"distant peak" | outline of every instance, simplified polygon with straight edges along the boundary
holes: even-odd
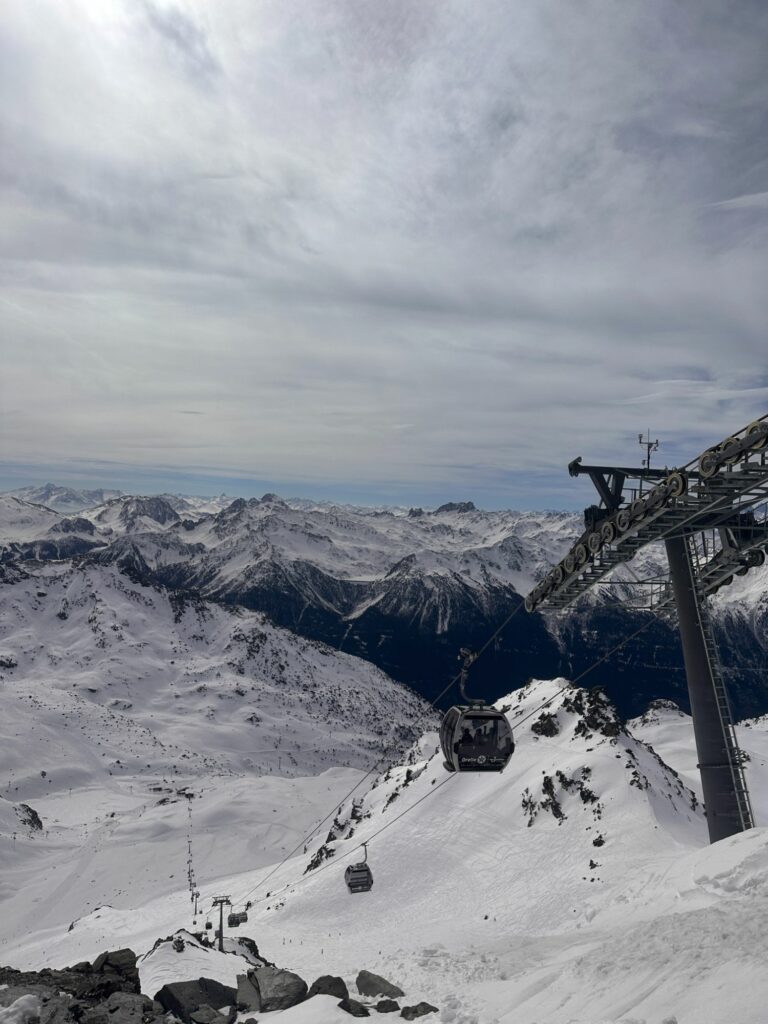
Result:
[[[263,503],[267,503],[277,505],[281,507],[287,507],[286,502],[281,497],[276,494],[271,492],[267,492],[262,496],[261,501]]]
[[[449,502],[442,505],[436,509],[436,513],[451,512],[466,513],[476,511],[476,507],[472,501],[468,501],[464,502]]]

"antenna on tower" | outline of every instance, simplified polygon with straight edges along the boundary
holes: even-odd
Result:
[[[650,469],[651,457],[652,452],[657,451],[661,445],[658,439],[650,440],[650,430],[648,429],[646,438],[640,432],[638,436],[638,443],[646,450],[646,456],[642,461],[642,466],[647,469]]]

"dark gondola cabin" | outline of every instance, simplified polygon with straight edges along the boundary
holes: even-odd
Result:
[[[351,894],[352,893],[365,892],[371,890],[373,883],[373,876],[370,868],[367,862],[367,843],[363,843],[364,855],[364,861],[348,866],[345,872],[345,881]]]
[[[356,893],[369,891],[372,887],[373,883],[373,878],[372,873],[367,863],[362,862],[347,867],[345,873],[345,881],[351,893]]]
[[[445,714],[440,727],[440,739],[446,770],[451,771],[503,771],[514,750],[513,734],[505,715],[501,712],[483,705],[451,707]]]

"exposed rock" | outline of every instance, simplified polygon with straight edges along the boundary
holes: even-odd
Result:
[[[339,1008],[356,1017],[365,1017],[370,1016],[370,1010],[361,1003],[351,998],[341,1000],[338,1004]]]
[[[260,1010],[260,999],[258,987],[250,979],[247,975],[243,975],[237,974],[237,981],[236,1005],[241,1012],[247,1010]]]
[[[401,1017],[409,1021],[433,1012],[438,1012],[438,1008],[424,1001],[422,1001],[414,1006],[404,1007],[401,1012]]]
[[[40,999],[37,995],[27,994],[21,996],[12,1003],[6,1009],[0,1010],[0,1023],[5,1024],[31,1024],[35,1020],[39,1021],[42,1009]]]
[[[451,512],[466,513],[476,511],[476,507],[472,501],[465,501],[461,502],[448,502],[438,507],[435,511],[436,515],[445,512]]]
[[[315,995],[329,995],[334,996],[340,999],[347,999],[349,995],[348,989],[343,979],[339,977],[326,975],[320,977],[313,983],[308,992],[307,999],[311,998]]]
[[[202,1006],[207,1005],[216,1009],[235,1004],[238,995],[235,989],[208,978],[201,978],[194,981],[176,982],[164,985],[155,996],[165,1011],[170,1012],[187,1024],[192,1024],[192,1014]]]
[[[228,1016],[220,1013],[207,1004],[204,1004],[191,1014],[191,1019],[194,1024],[228,1024]]]
[[[537,735],[548,737],[552,737],[558,734],[560,730],[559,722],[556,714],[553,714],[545,711],[530,725],[530,730]]]
[[[400,1009],[400,1007],[396,1000],[389,999],[385,999],[379,1001],[375,1006],[375,1008],[378,1012],[383,1013],[394,1012]]]
[[[365,970],[359,972],[356,980],[356,984],[358,991],[361,995],[372,996],[376,996],[381,995],[390,998],[395,998],[403,996],[404,992],[397,986],[387,981],[380,976]]]
[[[266,1012],[286,1009],[306,1000],[308,988],[306,983],[298,974],[270,966],[249,970],[245,979],[249,985],[240,985],[240,976],[238,976],[238,1003],[243,1002],[246,1008]],[[255,997],[250,995],[250,989],[254,989]],[[241,994],[244,998],[240,999]]]
[[[101,954],[92,966],[82,961],[74,967],[57,970],[46,968],[38,972],[24,972],[9,968],[0,968],[0,985],[19,986],[47,986],[55,993],[64,993],[92,1007],[117,992],[139,993],[140,987],[135,955],[129,948]]]
[[[38,813],[32,808],[28,804],[20,803],[15,808],[16,813],[19,818],[22,825],[27,827],[33,831],[42,831],[43,827],[42,821]]]

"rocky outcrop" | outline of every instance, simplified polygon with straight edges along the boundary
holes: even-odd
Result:
[[[237,998],[236,989],[209,978],[200,978],[196,980],[176,982],[164,985],[155,995],[155,1000],[168,1012],[172,1013],[186,1024],[202,1024],[193,1020],[193,1015],[204,1006],[217,1010],[221,1008],[235,1005]]]
[[[355,1017],[366,1017],[370,1016],[370,1012],[368,1008],[358,1001],[351,998],[340,1000],[338,1007]]]
[[[129,948],[102,953],[93,964],[81,962],[71,967],[58,970],[45,969],[38,972],[25,972],[0,967],[0,1007],[8,1007],[7,1011],[0,1010],[0,1020],[5,1024],[31,1024],[37,1017],[41,1024],[160,1024],[164,1019],[163,1007],[140,993],[135,954]]]
[[[422,1001],[413,1006],[404,1007],[401,1012],[401,1017],[406,1020],[410,1021],[434,1012],[438,1012],[438,1008],[424,1001]]]
[[[44,986],[73,997],[78,1000],[91,1004],[105,1000],[115,992],[124,992],[138,994],[140,990],[139,974],[136,965],[136,956],[131,949],[122,949],[101,954],[92,965],[86,962],[78,963],[72,967],[56,970],[47,968],[37,972],[22,972],[8,967],[0,969],[0,984],[18,988],[25,986]]]
[[[270,966],[267,966],[248,971],[246,975],[238,975],[237,1005],[245,1010],[268,1012],[287,1009],[305,1000],[308,993],[308,987],[305,981],[295,973]]]
[[[339,977],[326,975],[320,977],[313,983],[308,992],[307,999],[311,998],[316,995],[330,995],[340,999],[346,999],[350,996],[347,987],[343,979]]]
[[[366,970],[361,970],[358,975],[356,981],[356,986],[358,991],[361,995],[374,997],[377,996],[384,996],[390,998],[395,998],[403,996],[405,992],[396,985],[373,973]]]

